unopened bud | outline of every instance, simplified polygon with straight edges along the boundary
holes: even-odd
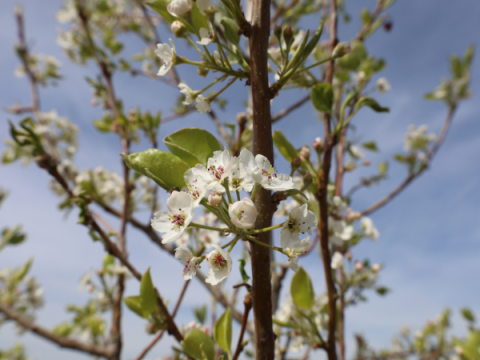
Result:
[[[283,37],[286,44],[287,48],[290,47],[293,42],[293,32],[291,27],[289,26],[285,28],[283,32]]]
[[[178,20],[174,20],[171,25],[171,29],[175,36],[175,37],[180,38],[184,37],[187,33],[187,29],[185,25],[179,21]]]
[[[204,67],[198,67],[197,70],[198,75],[204,77],[206,77],[209,72],[209,69],[208,69]]]
[[[278,40],[280,44],[281,38],[282,30],[281,26],[275,25],[274,28],[274,34],[277,39],[278,39]]]
[[[310,172],[306,172],[308,173],[305,175],[303,180],[304,184],[302,188],[302,191],[306,189],[312,184],[312,180],[313,180],[312,176]]]
[[[379,264],[373,264],[371,268],[372,271],[376,273],[381,269],[381,265]]]
[[[303,146],[300,151],[300,157],[304,160],[309,160],[311,152],[309,147],[307,146]]]
[[[15,15],[20,16],[24,15],[23,14],[23,8],[20,4],[16,4],[14,8],[14,11]]]
[[[361,262],[357,261],[355,261],[355,269],[358,273],[359,272],[363,269],[363,264]]]
[[[317,153],[321,153],[323,151],[324,147],[324,143],[322,138],[318,137],[314,140],[313,145],[313,147]]]
[[[302,159],[299,157],[295,157],[291,162],[292,175],[298,168],[299,168],[302,162]]]
[[[236,119],[240,127],[241,126],[245,126],[246,122],[247,122],[247,118],[246,113],[242,112],[241,112],[236,115]]]
[[[91,100],[91,105],[95,107],[96,106],[98,105],[98,100],[94,98]]]
[[[97,274],[100,276],[103,276],[104,274],[104,270],[105,269],[101,268],[97,270]]]
[[[350,44],[347,42],[341,42],[337,44],[332,53],[332,57],[336,58],[340,58],[351,53],[352,50]]]
[[[348,251],[345,255],[345,257],[349,260],[353,259],[352,258],[352,254],[349,252]]]
[[[365,166],[369,166],[371,163],[371,161],[369,160],[365,160],[364,163]]]
[[[94,285],[90,284],[87,288],[88,293],[89,292],[93,292],[95,289]]]
[[[222,203],[223,197],[217,193],[211,191],[208,197],[208,205],[215,207],[217,207]]]
[[[457,355],[463,355],[464,351],[463,350],[460,346],[455,346],[454,350]]]

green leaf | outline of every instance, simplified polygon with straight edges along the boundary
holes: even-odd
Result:
[[[149,314],[156,309],[157,305],[155,290],[152,281],[150,274],[150,269],[149,267],[143,276],[142,276],[140,288],[140,297],[142,310],[144,314]]]
[[[175,187],[181,188],[185,186],[184,177],[184,173],[190,168],[183,160],[176,156],[166,152],[156,149],[150,149],[142,152],[141,153],[121,154],[127,166],[141,174],[150,178],[163,188],[168,191]]]
[[[463,342],[456,338],[453,339],[454,344],[460,347],[463,351],[463,357],[469,360],[476,360],[480,359],[480,332],[472,330],[468,335],[467,339]]]
[[[148,318],[150,314],[145,314],[142,309],[142,306],[140,296],[131,296],[129,297],[125,297],[124,300],[125,303],[129,309],[138,315],[143,318]]]
[[[314,304],[314,293],[312,283],[310,278],[306,271],[301,267],[300,268],[293,277],[291,284],[291,295],[294,303],[299,307],[307,309],[311,309]]]
[[[167,6],[170,2],[166,0],[154,0],[147,2],[148,7],[149,6],[163,17],[170,24],[177,19],[177,18],[170,14],[167,10]]]
[[[273,134],[273,140],[275,145],[283,156],[284,156],[286,160],[290,162],[297,157],[298,157],[298,152],[280,130],[275,130]]]
[[[202,331],[197,329],[193,329],[187,334],[181,344],[184,350],[187,354],[195,359],[199,360],[203,360],[202,352],[206,355],[207,360],[214,360],[215,353],[214,344],[211,338],[206,333]]]
[[[106,270],[109,266],[114,264],[115,262],[115,258],[114,256],[110,254],[106,254],[104,257],[103,264],[103,269]]]
[[[240,40],[240,36],[238,35],[239,27],[236,22],[232,19],[227,17],[223,17],[220,22],[224,29],[224,34],[227,40],[231,43],[237,46],[238,46]]]
[[[19,225],[15,227],[10,229],[11,228],[7,228],[3,230],[2,231],[2,238],[0,241],[0,250],[7,245],[16,245],[22,243],[26,238],[26,234],[22,233],[21,230],[21,225]]]
[[[464,318],[469,322],[475,322],[475,317],[473,313],[470,308],[465,307],[461,309],[461,313]]]
[[[389,112],[389,108],[380,106],[377,101],[372,98],[368,97],[362,97],[357,103],[355,107],[355,111],[358,111],[361,107],[366,106],[370,107],[370,108],[376,112]]]
[[[358,68],[363,60],[367,57],[367,53],[365,47],[360,41],[353,45],[353,49],[351,53],[337,60],[337,63],[344,69],[353,71],[357,71]]]
[[[362,146],[366,149],[374,152],[378,152],[379,150],[375,141],[370,141],[362,144]]]
[[[196,2],[192,2],[192,9],[191,9],[193,25],[198,34],[200,28],[204,28],[208,30],[209,30],[208,21],[207,22],[207,17],[201,13],[197,6]]]
[[[384,286],[380,286],[375,289],[378,294],[382,296],[383,296],[389,293],[390,291],[390,289]]]
[[[213,156],[214,151],[218,151],[221,150],[220,145],[215,137],[207,131],[199,128],[184,128],[169,135],[163,140],[168,149],[191,167],[193,167],[198,164],[206,165],[209,158]]]
[[[333,105],[333,91],[330,83],[322,83],[314,86],[311,91],[311,96],[312,102],[314,106],[318,111],[330,113]]]
[[[379,173],[382,175],[386,175],[386,174],[388,170],[388,162],[386,161],[384,161],[380,163],[379,162],[378,167]]]
[[[202,305],[204,306],[196,307],[194,310],[195,317],[196,317],[199,323],[204,324],[206,319],[207,307],[206,305]]]
[[[215,323],[214,332],[214,338],[218,346],[225,351],[230,354],[231,349],[232,331],[232,319],[231,310],[228,308],[220,317]]]
[[[9,286],[14,287],[15,287],[24,279],[28,272],[33,262],[33,259],[29,259],[26,263],[19,268],[14,271],[12,275],[9,279]]]
[[[297,189],[292,189],[284,191],[284,194],[288,196],[300,195],[306,199],[307,200],[308,200],[307,196],[301,191]]]

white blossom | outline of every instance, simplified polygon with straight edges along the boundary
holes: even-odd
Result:
[[[185,94],[185,100],[181,103],[188,106],[189,105],[193,102],[192,94],[194,93],[192,89],[186,84],[183,82],[182,82],[178,84],[178,86],[180,89],[180,94],[181,92],[184,96]]]
[[[292,189],[294,186],[292,178],[288,175],[284,174],[277,174],[270,162],[265,156],[259,154],[254,157],[252,153],[247,149],[243,149],[240,154],[239,158],[241,163],[245,165],[249,174],[253,179],[264,188],[268,190],[281,191]]]
[[[196,42],[198,43],[198,44],[206,46],[212,42],[213,35],[208,29],[204,28],[200,28],[199,32],[201,40]]]
[[[196,102],[196,106],[197,110],[201,113],[205,113],[209,111],[210,111],[210,100],[202,95],[198,95],[195,100]]]
[[[198,263],[198,258],[193,256],[193,254],[188,250],[180,247],[175,249],[175,258],[179,259],[181,263],[185,266],[182,272],[182,274],[185,280],[191,280],[196,274],[197,268],[200,267]]]
[[[210,192],[208,198],[208,205],[215,207],[217,207],[221,205],[223,198],[223,196],[222,195],[215,192]]]
[[[132,276],[129,269],[125,266],[119,264],[121,263],[115,263],[107,266],[106,271],[111,274],[119,276],[122,275],[127,279],[132,277]]]
[[[206,282],[212,285],[216,285],[222,281],[229,276],[232,268],[232,260],[229,253],[224,251],[220,246],[215,244],[212,246],[216,249],[206,255],[207,264],[209,265],[210,269],[207,274]]]
[[[285,239],[282,246],[284,250],[283,252],[289,257],[289,266],[294,272],[298,271],[299,267],[298,265],[299,255],[305,253],[308,248],[310,244],[310,238],[308,235],[304,240],[290,238],[286,242]]]
[[[167,6],[167,10],[171,15],[175,17],[179,17],[184,15],[188,13],[191,10],[192,6],[192,1],[190,0],[172,0]]]
[[[220,244],[220,236],[218,231],[211,230],[199,228],[195,228],[194,231],[197,240],[202,243],[205,247],[207,249],[211,248],[213,244]],[[213,226],[218,219],[216,216],[211,213],[208,213],[196,219],[195,223],[202,225],[208,225]]]
[[[381,93],[385,93],[391,89],[391,86],[385,77],[382,77],[378,79],[376,83],[376,89]]]
[[[171,68],[173,64],[173,60],[176,55],[175,51],[175,45],[172,39],[169,40],[171,47],[167,44],[157,44],[157,48],[154,53],[162,60],[163,64],[160,68],[157,74],[159,76],[163,76],[168,73]]]
[[[212,5],[211,0],[197,0],[196,3],[198,8],[203,15],[205,15],[205,11],[208,10],[213,9]]]
[[[311,236],[311,228],[316,227],[317,223],[317,217],[312,211],[308,210],[307,204],[303,204],[302,206],[293,208],[289,214],[289,218],[284,222],[283,227],[280,233],[280,243],[283,249],[284,248],[293,241],[299,240],[300,234],[305,234],[306,232]]]
[[[156,230],[165,234],[161,243],[165,243],[173,241],[180,237],[192,220],[194,213],[194,205],[191,196],[187,193],[174,191],[167,201],[167,206],[169,211],[162,210],[155,213],[154,217],[151,221],[151,226]]]
[[[330,216],[328,220],[329,232],[329,241],[333,244],[337,246],[343,246],[345,242],[349,240],[353,237],[354,233],[354,228],[352,225],[348,225],[344,220],[336,220]]]
[[[360,221],[360,225],[362,230],[364,231],[364,235],[369,238],[375,241],[377,240],[379,236],[379,232],[374,225],[372,220],[370,218],[366,217],[362,217]]]
[[[257,210],[254,203],[248,198],[246,197],[241,200],[229,205],[229,214],[230,218],[235,225],[236,226],[243,229],[248,229],[253,228],[257,215]]]
[[[174,241],[176,246],[179,247],[185,247],[188,245],[188,241],[190,236],[189,235],[187,231],[183,232],[181,236],[179,237]]]
[[[335,252],[332,257],[331,262],[331,267],[332,269],[336,269],[343,268],[344,266],[344,262],[343,255],[339,252]]]
[[[211,180],[206,173],[196,168],[190,168],[185,172],[184,176],[184,180],[187,186],[181,190],[190,194],[192,198],[194,207],[198,207],[200,202],[204,197],[209,189],[210,184],[212,183]]]
[[[429,143],[436,139],[436,135],[433,133],[427,134],[427,129],[428,129],[426,125],[421,125],[417,129],[415,125],[410,125],[407,133],[405,136],[405,144],[404,149],[409,152],[418,151],[426,152],[428,149]]]
[[[365,154],[356,146],[351,146],[350,148],[350,152],[354,159],[361,159],[365,157]]]

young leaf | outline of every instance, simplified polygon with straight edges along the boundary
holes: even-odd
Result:
[[[207,17],[201,13],[197,6],[196,2],[192,2],[192,7],[191,11],[192,15],[192,19],[193,25],[197,33],[199,32],[200,28],[204,28],[208,30],[209,30],[208,21],[207,22]]]
[[[378,152],[379,150],[375,141],[370,141],[362,144],[362,146],[366,149],[374,152]]]
[[[175,187],[181,188],[185,186],[184,177],[184,173],[190,168],[183,160],[176,156],[166,152],[156,149],[150,149],[142,152],[141,153],[121,154],[127,166],[143,175],[153,179],[156,183],[168,191]]]
[[[311,309],[314,303],[314,293],[313,288],[310,277],[304,269],[301,266],[300,268],[293,277],[291,284],[291,294],[294,304],[300,307],[307,309]]]
[[[273,134],[273,141],[275,145],[283,156],[284,156],[286,160],[290,162],[297,157],[298,157],[298,152],[280,130],[275,130]]]
[[[12,275],[9,280],[11,285],[16,285],[24,279],[24,278],[27,274],[30,268],[33,261],[33,259],[29,259],[26,263],[16,270]]]
[[[241,258],[243,259],[239,259],[240,265],[240,271],[243,281],[243,282],[247,283],[250,278],[246,272],[245,270],[245,266],[246,264],[245,259]]]
[[[370,107],[370,108],[376,112],[389,112],[389,108],[380,106],[377,101],[372,98],[368,97],[362,97],[357,103],[355,107],[355,111],[358,111],[361,107],[366,106]]]
[[[223,17],[220,22],[221,24],[224,28],[224,34],[227,40],[231,43],[237,46],[238,46],[240,40],[240,36],[238,35],[239,27],[235,21],[227,17]]]
[[[162,0],[155,0],[147,2],[148,7],[149,6],[163,17],[167,22],[171,24],[172,22],[176,20],[176,18],[167,11],[167,6],[169,2],[170,1]]]
[[[194,308],[194,313],[199,323],[204,324],[206,319],[207,310],[207,306],[205,305],[202,306]]]
[[[131,297],[126,297],[125,296],[124,301],[128,308],[139,316],[143,318],[148,318],[150,314],[144,314],[142,308],[140,296],[129,296]]]
[[[211,338],[206,333],[202,331],[197,329],[193,329],[187,334],[181,344],[185,352],[190,356],[197,360],[203,360],[202,352],[207,356],[207,360],[214,360],[215,353],[214,344]]]
[[[214,338],[218,346],[225,351],[230,354],[232,335],[232,317],[230,309],[227,309],[220,317],[217,321],[214,328]]]
[[[362,61],[367,57],[367,53],[365,47],[361,42],[356,42],[358,43],[353,44],[353,49],[351,53],[337,60],[337,62],[340,66],[342,68],[347,70],[356,71],[360,65]]]
[[[199,128],[184,128],[169,135],[163,140],[168,149],[191,167],[193,167],[197,164],[201,164],[206,165],[209,158],[213,156],[213,152],[221,150],[220,145],[215,137],[207,131]]]
[[[144,314],[150,314],[157,306],[155,290],[152,281],[150,274],[150,269],[149,267],[143,276],[142,276],[140,288],[140,297],[142,310]]]
[[[312,102],[314,106],[318,111],[330,113],[331,109],[333,105],[333,91],[331,85],[328,83],[323,83],[313,86],[311,92],[311,96]]]

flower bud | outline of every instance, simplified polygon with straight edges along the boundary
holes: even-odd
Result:
[[[287,48],[289,48],[293,42],[293,32],[291,27],[289,26],[285,28],[283,32],[283,37],[286,44]]]
[[[295,157],[291,162],[291,166],[292,174],[299,168],[302,162],[302,159],[299,157]]]
[[[369,166],[371,163],[371,161],[369,160],[365,160],[364,163],[365,166]]]
[[[274,28],[274,34],[277,39],[278,39],[278,40],[280,44],[281,38],[282,30],[281,26],[275,25]]]
[[[355,269],[358,273],[359,272],[363,269],[363,266],[361,262],[357,261],[355,261]]]
[[[257,214],[257,210],[253,202],[248,198],[246,197],[242,200],[229,205],[229,214],[230,218],[234,224],[236,226],[243,229],[253,228],[256,218]]]
[[[91,293],[95,290],[95,286],[91,284],[89,286],[88,284],[87,291]]]
[[[352,254],[349,252],[348,251],[345,255],[345,257],[349,260],[353,259],[352,258]]]
[[[336,58],[340,58],[351,53],[352,50],[350,44],[347,42],[341,42],[337,44],[332,53],[332,57]]]
[[[246,122],[247,122],[247,118],[246,113],[242,112],[241,112],[236,115],[236,120],[240,127],[241,126],[245,126]]]
[[[300,151],[300,157],[304,160],[309,160],[311,152],[309,147],[307,146],[303,146]]]
[[[103,276],[104,274],[104,270],[105,269],[101,268],[97,270],[97,274],[100,276]]]
[[[198,67],[197,70],[198,75],[204,77],[206,77],[209,72],[209,69],[204,67]]]
[[[171,25],[171,29],[175,36],[175,37],[180,38],[184,37],[186,35],[187,31],[186,26],[178,20],[174,20]]]
[[[208,205],[215,207],[218,207],[222,202],[222,196],[217,193],[211,191],[208,197]]]
[[[318,137],[314,140],[313,145],[313,147],[317,153],[321,153],[323,150],[324,146],[324,142],[322,138]]]
[[[172,0],[167,6],[167,10],[172,16],[177,17],[185,15],[190,11],[192,7],[192,3],[191,0]]]
[[[379,264],[373,264],[371,268],[372,271],[376,273],[381,269],[381,265]]]
[[[313,180],[312,176],[310,172],[306,172],[308,173],[305,175],[303,180],[304,184],[302,188],[302,191],[306,189],[312,184],[312,180]]]

